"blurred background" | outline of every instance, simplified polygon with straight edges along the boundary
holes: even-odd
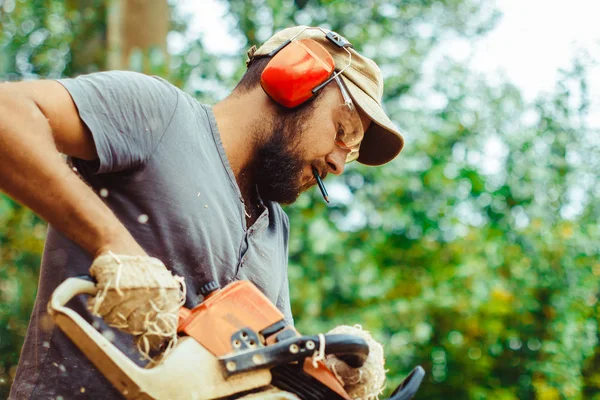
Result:
[[[324,332],[339,324],[360,324],[385,345],[389,393],[417,363],[428,371],[418,398],[445,399],[600,399],[600,183],[600,29],[594,19],[598,10],[591,1],[390,0],[186,0],[0,0],[0,81],[68,77],[109,69],[130,69],[161,76],[210,105],[227,95],[244,71],[245,49],[266,40],[274,31],[296,24],[318,25],[338,31],[381,66],[386,85],[384,103],[390,117],[406,130],[404,151],[394,162],[377,169],[350,163],[344,175],[326,180],[333,202],[327,207],[316,190],[303,194],[295,205],[286,208],[291,220],[290,274],[293,309],[299,330],[306,333]],[[36,293],[40,256],[46,231],[45,222],[0,193],[0,399],[8,394]]]

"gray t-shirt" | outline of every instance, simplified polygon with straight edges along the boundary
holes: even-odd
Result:
[[[193,307],[200,302],[199,288],[213,279],[223,286],[235,280],[249,279],[285,314],[287,323],[293,323],[290,310],[287,272],[288,218],[277,203],[264,202],[265,210],[251,227],[247,229],[243,200],[223,147],[211,107],[202,104],[162,79],[131,72],[108,72],[59,81],[71,94],[80,116],[92,133],[99,157],[98,161],[70,160],[80,175],[104,200],[149,255],[159,258],[176,274],[184,277],[187,285],[187,307]],[[85,398],[119,398],[119,394],[59,329],[52,325],[46,312],[47,303],[53,290],[68,277],[88,274],[92,259],[84,250],[50,226],[43,255],[38,292],[10,397],[14,399]],[[78,296],[69,305],[104,332],[110,330],[116,345],[138,363],[140,358],[129,336],[108,327],[87,313],[85,296]]]

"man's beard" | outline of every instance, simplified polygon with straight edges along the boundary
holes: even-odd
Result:
[[[257,150],[253,165],[255,182],[259,193],[263,200],[268,200],[284,204],[291,204],[297,199],[301,192],[309,188],[310,184],[302,184],[302,175],[306,162],[297,148],[304,126],[304,122],[309,118],[311,113],[297,111],[293,113],[287,113],[283,115],[278,115],[273,122],[270,139],[260,145]]]

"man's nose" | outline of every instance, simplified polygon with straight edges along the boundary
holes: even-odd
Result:
[[[336,175],[340,175],[344,172],[346,158],[350,150],[348,149],[343,149],[339,146],[335,146],[334,150],[327,155],[325,160],[326,160],[328,167],[328,171]]]

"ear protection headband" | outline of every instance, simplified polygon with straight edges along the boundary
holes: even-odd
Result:
[[[317,92],[343,72],[351,63],[352,54],[347,47],[353,47],[347,40],[334,32],[327,33],[320,28],[312,28],[308,27],[301,31],[268,54],[271,59],[261,74],[261,86],[270,98],[279,104],[287,108],[294,108],[314,97]],[[323,46],[313,39],[302,39],[297,41],[293,40],[307,29],[317,29],[324,33],[327,39],[337,47],[345,50],[349,56],[347,65],[338,72],[334,74],[335,64],[332,56]]]

